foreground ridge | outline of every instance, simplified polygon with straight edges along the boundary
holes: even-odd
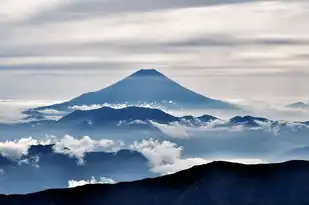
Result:
[[[71,189],[49,190],[37,193],[25,195],[18,195],[0,196],[0,204],[11,205],[19,204],[28,205],[38,204],[43,205],[47,204],[64,205],[70,204],[85,205],[97,205],[102,204],[117,205],[122,204],[133,205],[144,205],[157,204],[164,205],[177,204],[181,205],[194,204],[200,205],[205,204],[251,204],[255,205],[266,204],[307,204],[309,200],[309,189],[308,185],[309,181],[309,162],[305,161],[290,161],[285,163],[273,164],[247,165],[224,162],[215,162],[208,164],[194,167],[190,169],[162,177],[131,182],[126,182],[113,185],[108,184],[104,185],[88,185]]]

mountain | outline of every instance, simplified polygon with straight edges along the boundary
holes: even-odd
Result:
[[[149,104],[172,108],[196,108],[219,109],[236,109],[236,106],[226,102],[205,97],[186,88],[175,82],[156,70],[152,69],[141,69],[120,81],[108,87],[98,91],[86,93],[71,100],[63,103],[38,108],[26,111],[28,113],[35,110],[53,109],[58,110],[67,110],[71,107],[76,106],[106,104],[127,104],[132,105]]]
[[[272,158],[271,160],[275,161],[282,160],[280,161],[295,160],[309,160],[309,146],[303,146],[301,147],[297,147],[292,149],[288,151],[278,155]]]
[[[0,193],[4,193],[8,194],[13,193],[26,193],[53,188],[67,188],[69,180],[75,180],[77,181],[90,179],[92,177],[98,178],[103,177],[111,178],[116,181],[130,181],[148,177],[157,176],[149,171],[149,161],[139,152],[128,150],[120,150],[117,152],[87,152],[83,158],[84,164],[78,164],[78,159],[68,154],[56,153],[53,149],[53,145],[36,145],[30,147],[27,155],[22,156],[20,160],[6,158],[0,154],[0,184]]]
[[[103,126],[117,125],[118,126],[122,125],[135,124],[139,124],[146,125],[151,121],[162,124],[167,124],[175,122],[178,122],[185,125],[193,125],[200,126],[208,122],[218,119],[218,118],[209,115],[205,115],[198,117],[188,116],[180,117],[176,117],[165,112],[159,109],[147,108],[141,107],[137,107],[131,106],[133,107],[120,108],[122,109],[116,109],[108,107],[104,107],[97,109],[84,111],[80,110],[75,111],[62,118],[57,122],[60,124],[75,124],[79,125],[83,124],[87,124],[92,127],[98,126],[102,127]]]
[[[230,119],[229,123],[234,126],[241,125],[248,127],[256,127],[261,126],[262,123],[272,123],[274,122],[265,118],[249,116],[237,116]]]
[[[291,108],[300,109],[309,109],[309,103],[299,102],[291,104],[290,104],[285,107]]]
[[[164,124],[178,120],[178,118],[168,114],[158,109],[145,108],[141,107],[136,107],[132,106],[134,107],[130,107],[119,109],[115,109],[108,107],[104,107],[97,109],[85,111],[79,110],[75,111],[59,120],[59,123],[71,122],[76,121],[90,121],[97,124],[108,124],[112,122],[118,123],[122,121],[130,121],[139,120],[143,121],[148,120],[156,121],[156,122]]]
[[[215,162],[201,166],[197,166],[187,170],[157,178],[141,180],[139,181],[114,184],[92,185],[88,185],[71,189],[67,189],[49,190],[37,193],[25,195],[0,195],[0,204],[11,205],[35,205],[33,204],[47,205],[51,204],[58,205],[65,205],[69,204],[80,205],[97,205],[101,204],[116,205],[186,205],[190,204],[201,205],[207,204],[212,205],[221,205],[228,204],[247,205],[276,204],[280,205],[303,204],[308,204],[308,200],[309,190],[308,186],[309,180],[308,174],[309,170],[309,162],[305,161],[292,161],[279,164],[247,165],[223,162]]]
[[[44,137],[47,135],[61,136],[67,134],[75,136],[90,136],[96,138],[102,138],[103,136],[109,138],[123,136],[127,139],[138,139],[145,136],[152,137],[162,137],[166,135],[154,124],[157,123],[167,125],[175,123],[179,123],[180,125],[192,127],[200,127],[206,125],[211,122],[219,119],[210,115],[203,115],[198,117],[190,116],[177,117],[169,114],[159,109],[140,107],[135,107],[134,106],[117,109],[106,107],[90,110],[77,110],[63,117],[59,120],[41,120],[21,123],[9,124],[0,124],[0,128],[3,135],[14,137],[21,135],[37,136]]]
[[[305,134],[308,132],[309,126],[309,122],[298,122],[280,121],[271,120],[266,118],[250,116],[237,116],[232,118],[228,121],[224,123],[217,125],[220,127],[230,127],[241,126],[246,129],[252,130],[256,130],[273,131],[278,134],[280,133],[283,134],[293,133],[294,135],[299,134]]]
[[[307,134],[309,127],[309,122],[298,122],[276,121],[265,118],[250,116],[236,116],[228,120],[222,120],[210,115],[204,115],[197,117],[189,115],[180,117],[173,116],[159,109],[132,106],[116,109],[109,107],[103,107],[91,110],[77,110],[70,113],[58,120],[40,120],[23,123],[9,124],[0,124],[0,128],[3,135],[14,137],[20,135],[39,136],[43,137],[47,134],[58,136],[69,134],[75,136],[91,136],[97,138],[105,137],[110,138],[122,136],[126,136],[125,139],[138,139],[143,136],[154,137],[154,138],[167,136],[162,130],[159,124],[174,126],[180,125],[192,128],[197,128],[206,126],[210,129],[214,128],[224,128],[228,129],[236,127],[237,128],[241,127],[248,130],[256,130],[273,131],[276,133],[292,133]]]

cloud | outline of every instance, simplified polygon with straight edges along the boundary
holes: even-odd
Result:
[[[28,155],[28,149],[33,145],[53,145],[54,152],[67,155],[70,157],[75,157],[80,165],[84,164],[83,158],[87,152],[94,152],[98,151],[109,152],[116,152],[120,150],[124,145],[122,141],[111,140],[107,139],[94,140],[87,136],[79,138],[75,138],[68,135],[62,136],[64,137],[47,136],[46,139],[35,139],[31,137],[27,138],[23,138],[14,141],[10,141],[0,142],[0,154],[7,158],[15,160],[19,160],[23,156]],[[36,156],[32,156],[32,158],[25,158],[19,161],[19,163],[24,164],[29,164],[29,161],[35,165],[40,160]]]
[[[68,114],[68,112],[55,110],[56,109],[43,109],[45,110],[36,111],[39,115],[43,115],[41,116],[45,118],[43,119],[50,120],[58,120],[62,118],[63,117]]]
[[[231,155],[228,157],[209,157],[211,156],[203,157],[194,157],[193,153],[188,152],[184,156],[184,148],[190,147],[189,145],[184,147],[180,146],[173,142],[167,141],[162,141],[151,139],[147,140],[137,141],[130,145],[130,149],[135,150],[141,153],[149,160],[150,164],[150,170],[155,173],[163,175],[170,174],[193,167],[193,166],[206,164],[215,161],[226,161],[238,163],[249,164],[254,164],[267,163],[267,161],[262,159],[250,157],[237,158],[237,157]],[[195,143],[206,143],[201,141],[195,141]],[[203,152],[206,153],[206,147]]]
[[[168,125],[164,124],[161,124],[156,122],[152,122],[153,125],[158,128],[165,134],[171,137],[178,138],[188,138],[189,136],[187,132],[186,127],[179,124],[178,122],[169,124]]]
[[[76,157],[78,160],[79,165],[84,163],[83,158],[87,152],[99,151],[110,152],[116,152],[122,148],[124,142],[105,139],[97,140],[92,140],[90,137],[86,136],[82,137],[81,139],[77,139],[71,136],[67,135],[62,138],[53,138],[50,140],[50,144],[55,144],[53,147],[55,152],[58,153],[65,154],[71,157]]]
[[[174,143],[167,141],[160,142],[160,141],[152,139],[147,140],[137,141],[136,141],[128,147],[133,150],[135,150],[140,152],[151,162],[151,166],[155,167],[165,163],[169,164],[173,164],[181,156],[181,152],[183,148],[184,147],[179,147]]]
[[[182,152],[184,147],[178,147],[177,144],[168,141],[164,141],[160,142],[159,140],[150,139],[148,140],[143,140],[138,142],[136,141],[130,145],[130,149],[135,150],[141,153],[148,159],[150,163],[151,169],[154,173],[167,174],[176,172],[185,169],[189,168],[195,165],[205,164],[207,161],[200,158],[193,158],[181,159]]]
[[[3,123],[10,123],[20,121],[24,116],[22,112],[27,109],[36,107],[43,106],[55,103],[59,103],[59,101],[50,100],[27,100],[7,99],[0,99],[0,122]]]
[[[91,179],[87,180],[82,180],[78,181],[74,180],[69,180],[68,183],[68,188],[72,188],[80,186],[83,186],[89,184],[114,184],[116,183],[113,179],[104,177],[101,177],[97,179],[95,177],[91,177]]]
[[[17,0],[4,0],[1,2],[0,15],[0,23],[3,22],[12,22],[29,19],[34,16],[38,15],[38,14],[56,7],[69,1],[64,0],[64,1],[60,0],[50,0],[46,1],[42,0],[27,0],[23,1]]]
[[[49,21],[70,20],[74,18],[80,18],[100,16],[117,15],[122,15],[126,13],[135,13],[154,12],[160,10],[166,10],[183,8],[198,7],[218,5],[252,2],[256,0],[219,0],[221,1],[213,0],[196,0],[186,1],[172,0],[168,1],[160,0],[154,2],[149,0],[134,0],[130,1],[126,0],[107,1],[83,0],[79,0],[75,1],[71,1],[70,4],[66,4],[60,8],[56,10],[48,11],[41,14],[30,20],[36,22]]]
[[[40,157],[36,155],[35,156],[31,156],[26,158],[23,158],[18,161],[18,165],[22,166],[23,165],[30,165],[36,168],[39,168],[40,167],[38,163],[39,163],[40,159]]]
[[[212,55],[207,51],[207,47],[219,44],[226,48],[215,50],[216,54],[208,60],[208,66],[214,63],[218,64],[217,60],[222,61],[222,57],[229,61],[238,60],[228,58],[229,52],[233,50],[232,58],[242,56],[237,54],[252,52],[250,48],[253,46],[265,50],[259,46],[268,45],[274,45],[275,53],[280,52],[276,45],[301,45],[307,41],[305,35],[303,38],[295,35],[283,35],[290,32],[283,25],[287,24],[281,20],[285,17],[285,12],[291,12],[288,7],[299,10],[301,14],[306,12],[300,3],[252,1],[247,4],[236,4],[226,6],[204,7],[205,1],[198,1],[203,5],[194,7],[196,3],[179,1],[169,2],[170,5],[189,4],[189,6],[165,10],[160,10],[152,12],[127,12],[123,16],[117,15],[102,16],[98,15],[92,16],[91,13],[98,7],[102,15],[102,8],[96,4],[101,4],[105,6],[113,3],[130,6],[135,5],[141,5],[141,3],[128,3],[121,1],[109,1],[97,2],[79,1],[79,3],[88,5],[79,7],[80,11],[76,14],[85,13],[82,18],[73,18],[69,21],[60,21],[51,22],[41,25],[27,25],[19,29],[25,32],[34,34],[26,37],[20,36],[19,32],[14,32],[15,35],[8,36],[10,40],[2,42],[20,45],[29,45],[45,52],[49,52],[49,55],[25,55],[14,58],[3,58],[1,62],[5,65],[32,64],[62,64],[78,63],[122,61],[126,63],[133,62],[166,63],[188,63],[195,58],[197,65],[201,65],[204,55]],[[56,46],[56,50],[40,49],[40,45],[48,45]],[[153,2],[149,5],[149,1],[142,1],[152,8],[156,7]],[[232,45],[245,45],[237,51]],[[160,0],[157,4],[163,7],[167,4]],[[198,23],[202,18],[206,26],[202,26]],[[188,45],[192,47],[184,52],[183,47]],[[114,57],[115,53],[124,57],[120,59]],[[291,13],[291,21],[298,17]],[[277,32],[274,32],[272,26],[276,26]],[[269,57],[272,51],[267,47]],[[281,53],[289,53],[281,48]],[[77,45],[85,49],[76,49]],[[282,30],[283,36],[277,35]],[[229,1],[218,1],[226,4]],[[155,32],[162,29],[166,32]],[[67,11],[67,16],[73,13]],[[230,61],[226,65],[232,66]],[[182,48],[177,49],[169,47],[178,47]],[[227,20],[235,23],[229,24]],[[161,53],[166,50],[170,52]],[[295,22],[301,25],[302,22]],[[92,4],[97,5],[92,8]],[[68,45],[73,46],[68,49]],[[188,26],[183,27],[184,23]],[[144,58],[148,56],[153,58]],[[252,24],[253,21],[258,23]],[[201,49],[201,45],[205,46]],[[135,49],[143,49],[139,51]],[[242,61],[238,63],[246,63]]]
[[[252,100],[245,102],[249,114],[257,116],[262,116],[271,119],[276,120],[297,121],[307,121],[308,119],[309,110],[301,109],[297,109],[288,107],[285,105],[289,102],[286,103],[287,99],[282,99],[281,102],[275,103],[265,102],[260,100],[252,99]],[[305,94],[302,98],[306,98]]]
[[[148,103],[132,104],[126,103],[112,104],[108,103],[100,104],[86,105],[82,105],[80,106],[76,105],[69,107],[70,109],[77,110],[89,110],[98,109],[104,107],[110,107],[116,109],[120,109],[133,106],[138,107],[152,108],[156,108],[160,109],[161,107],[161,105],[157,103],[153,102],[155,103]]]
[[[34,145],[38,144],[38,141],[30,137],[28,138],[23,138],[19,140],[11,141],[0,142],[0,154],[3,156],[13,160],[16,160],[23,156],[23,155],[27,155],[29,147],[32,145]]]
[[[5,22],[1,24],[0,41],[0,71],[12,69],[21,70],[26,73],[22,76],[0,77],[0,87],[11,87],[10,91],[0,90],[0,96],[24,96],[33,97],[33,94],[58,99],[64,99],[80,93],[104,86],[109,79],[102,80],[105,74],[89,76],[89,70],[114,71],[120,77],[119,70],[129,72],[144,67],[158,68],[195,90],[222,99],[252,97],[251,93],[263,94],[262,99],[278,97],[282,95],[296,97],[304,96],[308,87],[306,81],[308,47],[307,11],[308,1],[257,1],[251,0],[197,1],[144,1],[140,0],[90,1],[81,0],[71,1],[50,0],[52,1],[32,0],[22,1],[5,1],[1,8],[0,12]],[[89,78],[81,84],[81,77],[76,78],[77,70],[83,70]],[[27,78],[27,85],[17,86],[11,84]],[[33,70],[37,70],[44,77],[34,74]],[[64,70],[73,75],[62,76]],[[296,82],[290,85],[285,84],[286,80]],[[271,79],[259,77],[272,75]],[[293,73],[305,73],[296,77]],[[53,77],[48,75],[54,71]],[[61,88],[61,92],[54,92]],[[58,77],[54,76],[58,72]]]

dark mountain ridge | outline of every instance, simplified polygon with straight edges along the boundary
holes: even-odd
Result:
[[[24,205],[44,204],[65,205],[69,204],[80,205],[97,205],[102,204],[117,205],[121,204],[126,205],[186,205],[190,204],[201,205],[207,204],[214,205],[234,204],[241,205],[251,205],[272,204],[285,205],[298,204],[296,205],[308,204],[309,200],[309,162],[305,161],[292,161],[284,163],[274,164],[246,165],[224,162],[215,162],[208,164],[194,167],[190,169],[162,177],[131,182],[121,183],[113,185],[88,185],[71,189],[67,189],[49,190],[37,193],[25,195],[0,195],[0,204],[11,205],[23,204]]]

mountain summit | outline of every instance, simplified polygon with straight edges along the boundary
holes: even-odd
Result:
[[[154,69],[142,69],[136,72],[129,76],[132,77],[145,77],[149,76],[147,77],[151,76],[156,77],[154,76],[159,77],[166,77],[163,74]]]
[[[98,91],[86,93],[67,102],[46,107],[37,108],[36,110],[47,109],[65,110],[72,106],[103,104],[118,104],[139,105],[148,104],[157,105],[170,108],[197,108],[220,109],[235,109],[235,106],[226,102],[205,97],[190,90],[182,86],[154,69],[141,69],[118,82],[108,87]]]

